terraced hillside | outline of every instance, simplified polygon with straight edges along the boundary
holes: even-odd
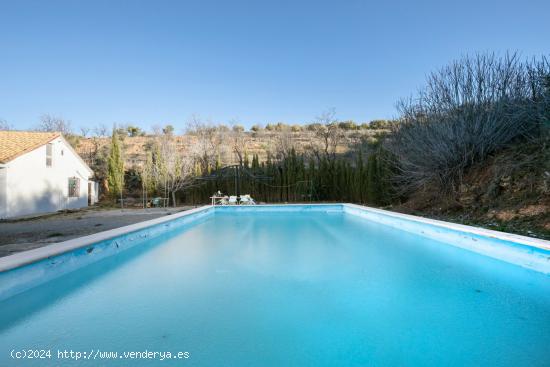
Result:
[[[236,149],[249,156],[257,155],[260,162],[266,161],[268,156],[276,157],[283,151],[294,149],[299,154],[310,152],[316,140],[315,133],[311,131],[270,131],[265,130],[257,132],[247,131],[235,136],[232,132],[228,132],[220,143],[219,148],[220,159],[223,164],[231,164],[237,161]],[[123,141],[125,166],[127,169],[141,167],[145,161],[147,148],[156,137],[152,136],[124,137]],[[342,131],[342,135],[336,146],[336,153],[340,155],[352,154],[352,148],[370,141],[375,141],[377,136],[387,131],[382,129],[358,129],[354,130]],[[76,149],[86,162],[90,163],[100,152],[108,150],[111,137],[93,137],[91,138],[81,138],[78,143]],[[190,154],[198,142],[198,137],[190,134],[173,136],[182,152]]]

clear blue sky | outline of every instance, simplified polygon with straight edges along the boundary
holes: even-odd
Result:
[[[466,53],[517,50],[525,56],[548,54],[550,50],[550,1],[467,0],[455,1],[261,1],[108,1],[0,0],[0,117],[20,129],[34,127],[45,112],[71,120],[74,127],[97,124],[134,123],[144,127],[172,122],[179,130],[193,113],[220,123],[236,119],[244,125],[282,121],[290,123],[309,122],[324,109],[335,107],[338,119],[352,119],[359,122],[395,116],[395,101],[407,96],[421,86],[427,73]]]

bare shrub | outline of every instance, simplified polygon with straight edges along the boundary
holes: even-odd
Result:
[[[6,120],[0,119],[0,131],[8,130],[12,130],[13,129],[12,127]]]
[[[188,148],[195,161],[199,163],[202,172],[206,172],[210,167],[214,167],[221,153],[221,148],[224,137],[227,133],[227,127],[223,126],[217,126],[209,122],[204,122],[199,116],[192,116],[187,125],[187,134],[195,138]]]
[[[45,114],[40,117],[40,122],[36,128],[37,131],[50,132],[60,132],[73,148],[79,147],[80,140],[80,136],[74,133],[70,121],[60,117],[53,116],[48,114]]]
[[[283,160],[289,157],[291,153],[296,150],[296,143],[292,131],[284,130],[280,132],[273,138],[275,147],[275,156],[279,159]]]
[[[187,154],[184,154],[184,150],[180,141],[173,136],[172,133],[165,130],[161,133],[157,131],[153,137],[152,146],[152,157],[151,165],[147,167],[147,179],[153,183],[155,187],[164,192],[164,197],[171,197],[173,206],[176,206],[176,193],[184,189],[193,183],[193,177],[194,159]]]
[[[443,190],[452,191],[457,189],[467,168],[473,164],[484,160],[490,154],[517,140],[538,138],[543,132],[543,125],[548,107],[548,89],[544,86],[550,72],[550,66],[546,58],[522,61],[516,53],[499,57],[494,54],[482,54],[461,59],[428,76],[426,86],[419,93],[417,97],[399,102],[400,120],[391,124],[392,133],[384,145],[395,161],[397,169],[394,181],[400,193],[408,193],[430,184],[436,184]]]
[[[235,158],[234,162],[240,164],[238,165],[243,165],[244,160],[248,147],[250,143],[250,136],[244,130],[243,126],[234,121],[230,132],[228,135],[230,146]]]
[[[71,122],[60,117],[53,116],[48,114],[45,114],[40,117],[40,122],[36,129],[36,130],[40,131],[49,132],[59,132],[65,135],[72,135],[73,133],[72,129]]]
[[[316,121],[308,126],[308,130],[313,132],[311,143],[309,148],[318,159],[324,158],[330,161],[334,161],[336,158],[336,152],[338,145],[342,143],[345,139],[345,133],[339,126],[338,121],[335,117],[335,109],[329,109],[316,118]]]

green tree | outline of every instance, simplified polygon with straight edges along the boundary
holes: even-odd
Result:
[[[232,126],[232,130],[235,132],[244,132],[244,127],[241,125],[237,124]]]
[[[175,129],[174,128],[172,125],[166,125],[162,130],[163,134],[170,136],[173,135]]]
[[[115,198],[122,195],[122,193],[124,186],[124,162],[122,156],[122,152],[118,135],[114,129],[113,132],[111,142],[111,147],[109,156],[108,161],[108,184],[110,193],[113,198]]]
[[[151,151],[146,151],[146,159],[145,163],[142,168],[140,174],[141,174],[141,178],[143,194],[144,204],[148,203],[147,202],[149,193],[153,193],[155,190],[154,173],[154,169],[153,156]]]
[[[371,204],[378,204],[380,200],[380,181],[378,165],[378,160],[376,154],[372,154],[368,157],[367,166],[367,182],[366,186],[367,194],[367,202]]]
[[[339,128],[345,130],[356,130],[358,129],[358,125],[353,121],[349,120],[350,121],[343,121],[338,123]]]
[[[387,120],[372,120],[369,124],[370,128],[373,129],[385,129],[389,128],[390,124],[391,123]]]
[[[132,125],[128,125],[126,129],[128,136],[132,137],[143,136],[145,135],[145,132],[141,130],[141,128]]]
[[[278,131],[283,131],[288,130],[288,125],[282,122],[278,122],[275,126],[275,130]]]

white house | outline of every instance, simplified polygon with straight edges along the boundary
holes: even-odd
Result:
[[[0,218],[9,218],[39,213],[54,212],[59,210],[85,207],[97,201],[97,186],[91,179],[93,172],[73,149],[60,133],[46,132],[0,131]]]

